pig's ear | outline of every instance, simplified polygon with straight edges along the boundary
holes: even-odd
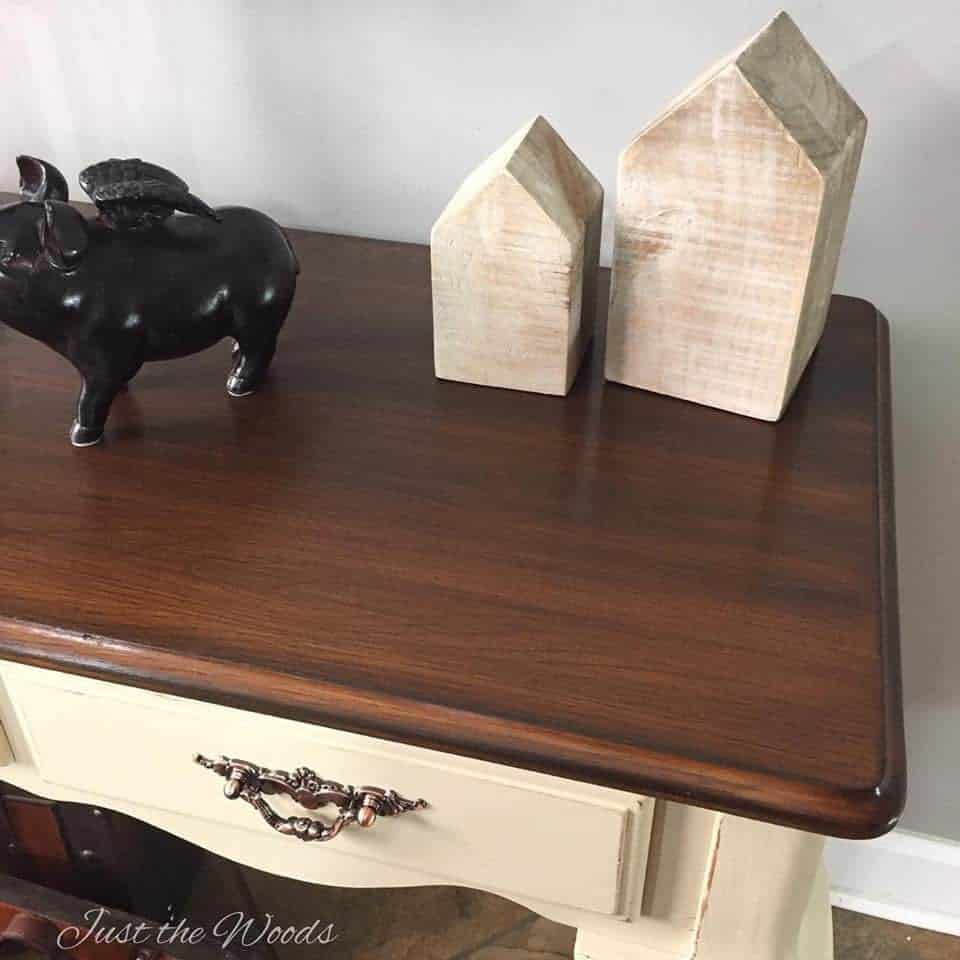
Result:
[[[66,202],[69,198],[68,186],[64,177],[56,167],[45,161],[32,157],[22,155],[17,157],[17,163],[20,174],[20,194],[24,201],[41,203],[50,200]]]
[[[44,205],[44,215],[40,223],[40,242],[52,265],[59,270],[70,270],[77,266],[86,252],[88,244],[88,232],[87,221],[81,214],[68,204],[57,201],[47,201]]]

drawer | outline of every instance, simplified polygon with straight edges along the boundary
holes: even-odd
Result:
[[[275,864],[327,856],[329,851],[366,861],[364,884],[376,885],[378,863],[425,876],[424,882],[458,883],[607,915],[618,915],[627,879],[632,901],[638,896],[654,801],[620,792],[293,721],[14,664],[2,664],[4,683],[40,779],[99,797],[124,801],[123,809],[148,819],[153,809],[233,828],[238,859],[243,861],[244,836],[254,832],[270,838],[270,870],[281,872]],[[223,796],[224,780],[193,762],[196,754],[239,758],[273,769],[293,770],[304,765],[337,782],[390,788],[411,799],[425,798],[429,808],[378,820],[370,830],[351,825],[331,841],[307,843],[274,832],[249,804]],[[280,815],[305,814],[330,821],[332,806],[308,813],[284,796],[270,796],[269,801]],[[627,878],[625,859],[635,866]]]

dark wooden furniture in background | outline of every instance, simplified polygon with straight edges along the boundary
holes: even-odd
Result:
[[[76,803],[63,803],[31,795],[15,787],[0,783],[0,872],[89,900],[113,909],[128,910],[160,922],[183,909],[203,851],[189,843],[142,822],[109,810]]]
[[[599,339],[569,398],[561,399],[441,382],[433,378],[428,250],[417,246],[294,232],[304,274],[270,382],[256,399],[231,402],[216,385],[230,345],[180,362],[148,367],[115,406],[102,449],[74,451],[64,441],[62,412],[77,386],[73,371],[42,346],[0,330],[0,657],[328,725],[833,834],[860,838],[888,830],[902,810],[905,778],[899,680],[886,323],[866,301],[835,297],[824,339],[783,422],[768,424],[603,382]]]
[[[62,960],[187,960],[227,960],[223,952],[205,942],[194,945],[179,943],[171,949],[168,933],[165,945],[157,936],[157,927],[138,915],[120,910],[110,910],[99,929],[112,926],[120,932],[127,923],[134,927],[142,923],[144,932],[136,944],[120,942],[115,936],[112,942],[104,942],[87,935],[91,928],[91,918],[100,915],[99,903],[32,883],[16,877],[0,875],[0,944],[3,952],[17,952],[17,946],[29,950],[28,956],[45,955]],[[59,951],[58,938],[70,949]]]
[[[221,950],[214,934],[221,918],[241,910],[246,917],[259,918],[261,914],[238,867],[228,861],[210,862],[212,855],[188,842],[145,823],[104,808],[45,799],[0,782],[0,940],[30,942],[17,935],[18,930],[40,934],[76,925],[87,930],[100,908],[106,909],[101,927],[121,928],[126,922],[143,923],[152,931],[148,944],[98,943],[91,936],[77,951],[69,951],[71,960],[214,960],[275,960],[274,950],[265,942],[247,946],[239,938]],[[192,928],[202,928],[207,935],[196,948],[179,940],[156,941],[156,932],[163,923],[175,924],[181,919]],[[208,878],[203,879],[204,896],[197,902],[193,883],[202,871],[214,871],[218,884],[212,889]],[[21,922],[31,916],[36,922]]]

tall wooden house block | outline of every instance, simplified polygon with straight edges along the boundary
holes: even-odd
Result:
[[[614,265],[607,344],[606,377],[612,380],[766,420],[780,419],[823,331],[866,129],[865,116],[784,12],[753,38],[702,76],[626,147],[620,156]]]
[[[467,178],[435,224],[431,236],[435,373],[443,379],[557,395],[568,393],[593,332],[603,196],[602,187],[544,118],[538,117],[525,126]]]

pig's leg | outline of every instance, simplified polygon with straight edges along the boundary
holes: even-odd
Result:
[[[84,379],[78,401],[76,418],[72,426],[70,434],[71,443],[77,447],[93,446],[102,439],[106,422],[113,400],[123,385],[123,382],[108,383],[101,381],[89,381]]]
[[[117,394],[140,369],[142,360],[137,349],[120,349],[109,352],[88,346],[81,353],[70,358],[81,374],[82,382],[75,419],[69,435],[73,446],[82,447],[94,445],[101,440],[112,403]]]
[[[292,295],[292,290],[288,298],[275,301],[268,306],[261,306],[250,321],[239,317],[235,322],[234,336],[238,345],[234,352],[234,365],[227,382],[227,390],[231,397],[243,397],[254,393],[263,382],[275,353],[278,335],[288,312]]]
[[[255,392],[261,384],[266,375],[276,349],[277,333],[273,333],[271,336],[258,338],[253,341],[239,342],[239,352],[232,371],[227,381],[227,390],[230,396],[237,398],[247,396]]]

